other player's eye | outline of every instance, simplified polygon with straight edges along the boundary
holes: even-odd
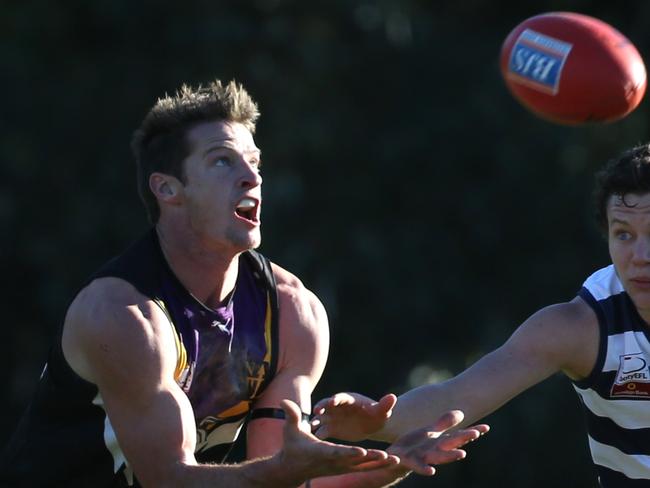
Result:
[[[615,231],[614,234],[616,239],[622,241],[626,241],[630,239],[631,238],[631,234],[630,233],[626,231],[621,230],[619,231]]]
[[[258,173],[261,171],[261,167],[262,163],[261,160],[257,159],[253,159],[249,161],[249,163],[252,167],[256,169]]]

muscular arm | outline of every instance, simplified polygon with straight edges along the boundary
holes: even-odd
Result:
[[[299,427],[298,409],[283,403],[288,419],[279,435],[285,438],[285,449],[265,458],[238,465],[199,465],[194,458],[196,428],[192,409],[188,399],[175,382],[176,348],[171,325],[161,309],[122,280],[107,278],[94,282],[80,294],[70,308],[64,328],[63,347],[66,358],[74,370],[83,378],[97,385],[106,411],[128,463],[143,486],[170,487],[180,486],[189,487],[217,486],[224,487],[292,487],[315,475],[350,471],[365,460],[365,452],[360,449],[319,442],[305,429]]]
[[[263,394],[254,404],[252,408],[279,408],[280,401],[285,398],[292,400],[298,404],[303,412],[309,413],[311,409],[311,394],[322,374],[326,364],[329,346],[329,332],[327,316],[324,307],[315,295],[305,288],[297,278],[282,268],[273,265],[273,271],[276,276],[279,308],[279,353],[277,373]],[[282,442],[280,434],[284,421],[276,419],[259,418],[250,422],[247,428],[247,455],[249,459],[272,454],[281,448]]]
[[[596,315],[579,297],[570,302],[546,307],[533,315],[520,326],[504,345],[484,357],[460,375],[442,383],[419,387],[400,396],[392,415],[382,430],[372,437],[384,440],[391,440],[409,431],[426,424],[446,410],[457,409],[464,411],[465,419],[463,425],[474,422],[495,410],[526,389],[559,371],[574,379],[587,377],[596,361],[598,346],[598,328]]]

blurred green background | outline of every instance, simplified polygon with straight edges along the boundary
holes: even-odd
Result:
[[[4,2],[0,7],[0,58],[3,62],[0,144],[0,207],[3,338],[0,379],[5,386],[0,419],[0,445],[5,443],[34,388],[52,338],[70,300],[85,277],[141,233],[148,226],[136,192],[134,167],[129,150],[130,135],[156,98],[181,86],[217,78],[242,81],[260,104],[262,113],[256,138],[264,153],[263,253],[298,275],[324,301],[330,317],[332,336],[330,364],[315,394],[316,399],[345,389],[376,396],[454,375],[504,341],[531,312],[546,304],[571,299],[589,273],[608,262],[606,247],[593,222],[590,205],[593,170],[628,146],[648,140],[648,101],[626,119],[612,124],[572,128],[553,125],[532,116],[511,98],[499,74],[498,59],[501,43],[511,29],[525,18],[544,11],[567,10],[590,14],[611,23],[631,39],[644,57],[650,54],[649,2],[569,1],[510,2],[481,0],[437,1],[395,0],[135,2],[70,0],[66,2]],[[595,484],[577,397],[566,378],[556,376],[530,390],[487,418],[494,431],[470,448],[468,460],[441,468],[434,479],[412,477],[401,486],[472,487],[589,487]]]

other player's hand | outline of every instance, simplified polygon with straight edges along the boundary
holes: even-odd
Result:
[[[436,472],[432,465],[444,464],[456,461],[466,457],[466,451],[460,448],[489,431],[489,426],[485,424],[479,424],[467,428],[449,431],[463,421],[464,415],[460,410],[452,410],[444,414],[432,425],[412,431],[400,437],[386,450],[390,453],[400,457],[400,466],[411,470],[416,473],[429,476]]]
[[[391,415],[397,400],[396,396],[392,394],[385,395],[378,402],[357,393],[339,393],[331,397],[319,401],[313,408],[314,417],[311,423],[315,435],[322,439],[329,438],[334,438],[347,441],[361,441],[382,428],[387,420]]]

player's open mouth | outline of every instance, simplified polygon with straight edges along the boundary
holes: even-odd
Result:
[[[236,215],[242,219],[254,224],[259,224],[259,201],[252,198],[246,197],[241,200],[237,205],[235,211]]]

